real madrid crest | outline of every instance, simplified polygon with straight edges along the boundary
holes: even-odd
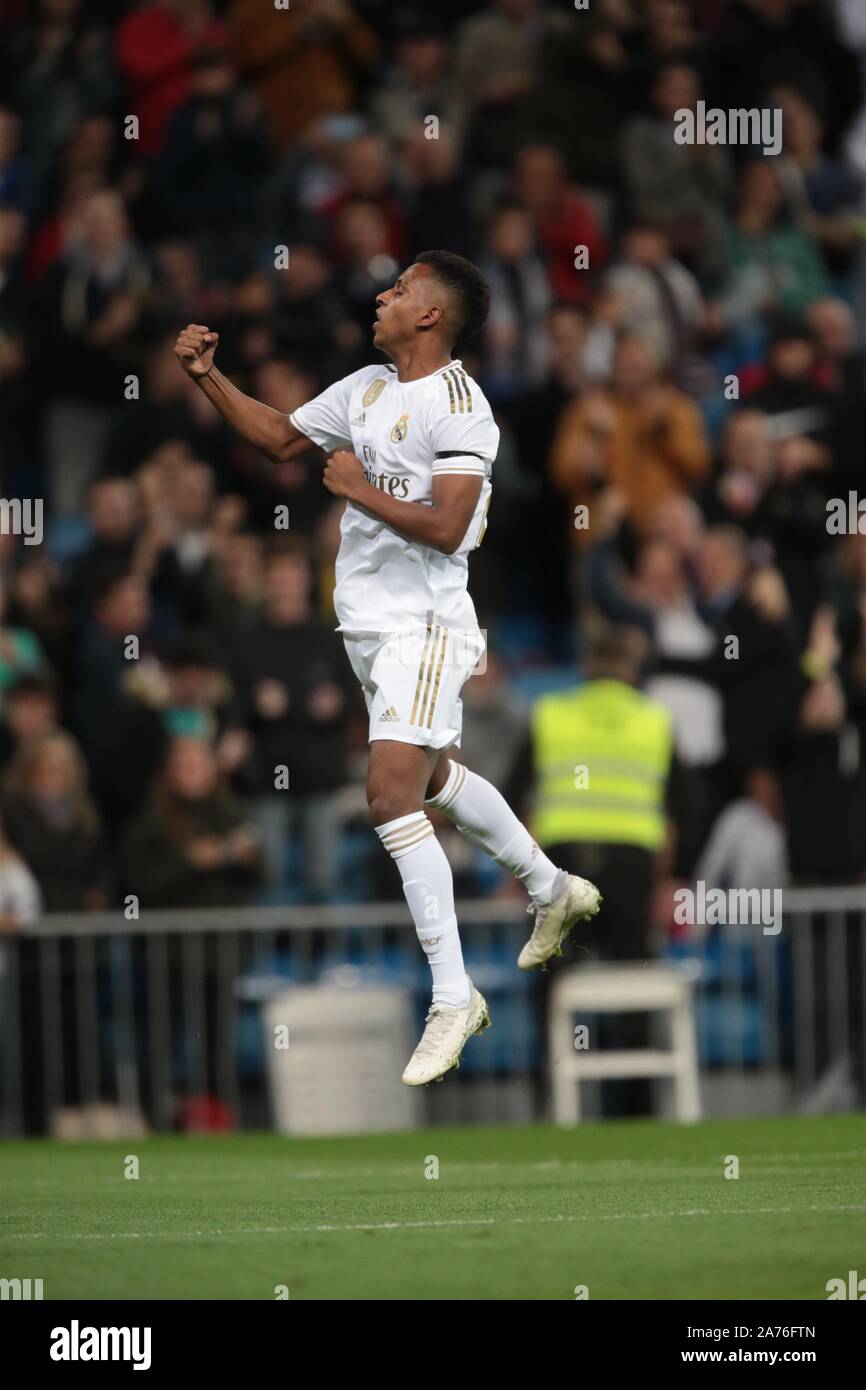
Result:
[[[390,437],[391,441],[397,444],[402,443],[408,435],[408,422],[409,418],[408,414],[403,414],[394,426],[391,432]]]
[[[387,383],[385,379],[378,378],[372,382],[366,391],[362,400],[362,404],[365,409],[375,403],[384,389]]]

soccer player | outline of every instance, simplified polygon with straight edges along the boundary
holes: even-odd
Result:
[[[600,899],[594,884],[561,870],[544,854],[494,786],[448,755],[460,744],[462,713],[460,690],[486,648],[467,589],[468,555],[483,540],[499,433],[487,400],[452,351],[483,327],[490,303],[487,284],[473,263],[448,251],[423,252],[377,299],[372,343],[391,362],[369,366],[337,382],[288,417],[240,392],[214,365],[218,333],[192,323],[178,337],[175,351],[183,367],[236,431],[267,456],[285,461],[315,446],[325,451],[324,484],[335,496],[346,498],[333,600],[350,662],[363,689],[369,715],[370,752],[367,794],[372,824],[397,867],[416,930],[432,971],[433,998],[424,1033],[402,1077],[407,1085],[427,1084],[457,1065],[465,1042],[490,1024],[486,1002],[465,972],[454,904],[452,871],[424,807],[441,810],[469,839],[519,878],[529,892],[534,927],[517,963],[530,970],[552,957],[575,922],[597,913]]]

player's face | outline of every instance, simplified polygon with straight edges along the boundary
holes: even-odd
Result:
[[[373,344],[390,355],[403,344],[413,341],[419,325],[430,312],[432,307],[430,292],[432,285],[432,273],[429,266],[423,264],[409,266],[397,279],[393,287],[379,294],[376,299],[377,311],[373,326]]]

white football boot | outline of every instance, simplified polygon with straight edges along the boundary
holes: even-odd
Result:
[[[532,901],[526,910],[536,918],[531,936],[520,952],[517,965],[526,971],[543,964],[553,956],[561,954],[562,943],[574,925],[579,921],[589,919],[597,914],[602,900],[598,888],[588,880],[574,875],[566,875],[562,892],[548,905]]]
[[[424,1033],[403,1074],[402,1080],[405,1085],[424,1085],[441,1077],[450,1070],[459,1066],[460,1053],[469,1038],[490,1026],[488,1006],[483,996],[470,980],[471,992],[469,1004],[462,1008],[434,1002],[427,1015]]]

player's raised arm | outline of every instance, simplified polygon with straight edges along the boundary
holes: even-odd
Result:
[[[276,461],[285,461],[316,446],[292,424],[287,416],[243,393],[226,378],[215,365],[214,356],[220,336],[203,325],[190,324],[178,334],[175,353],[182,367],[235,430],[253,446]]]

